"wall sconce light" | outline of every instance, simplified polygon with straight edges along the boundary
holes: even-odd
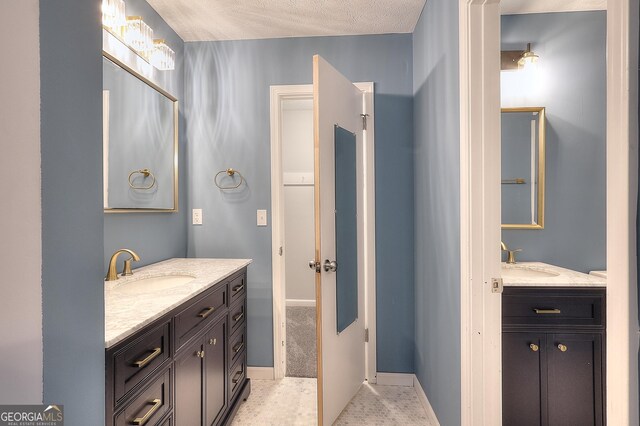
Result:
[[[516,70],[524,68],[529,65],[537,63],[539,56],[531,50],[531,43],[528,43],[526,50],[522,51],[501,51],[501,71],[510,70]]]

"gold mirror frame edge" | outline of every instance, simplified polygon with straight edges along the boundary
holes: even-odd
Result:
[[[173,102],[174,122],[174,207],[169,209],[155,208],[103,208],[104,213],[177,213],[179,210],[179,185],[178,181],[179,177],[178,169],[179,131],[178,127],[179,121],[178,99],[162,88],[150,80],[140,74],[111,54],[103,50],[101,55],[138,79],[163,95]]]
[[[538,127],[539,138],[538,155],[538,191],[537,195],[538,205],[537,214],[538,222],[531,224],[501,224],[501,229],[544,230],[545,192],[545,186],[546,152],[545,148],[546,144],[546,112],[545,107],[512,107],[510,108],[501,108],[501,112],[538,112],[540,116]]]

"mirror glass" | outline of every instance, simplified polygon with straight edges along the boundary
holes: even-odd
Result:
[[[103,138],[104,160],[104,212],[130,212],[177,211],[178,194],[177,189],[177,100],[172,96],[117,61],[103,56]]]
[[[544,229],[544,193],[545,133],[545,112],[544,107],[502,108],[502,151],[501,155],[502,177],[501,185],[502,201],[502,227],[516,229]]]
[[[337,332],[340,333],[357,319],[358,311],[358,273],[357,220],[357,186],[356,163],[356,135],[349,131],[336,125],[334,137],[335,143],[335,230],[337,270],[336,277]]]

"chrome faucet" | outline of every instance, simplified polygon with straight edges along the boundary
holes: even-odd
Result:
[[[125,260],[123,270],[121,275],[126,276],[133,275],[131,268],[132,261],[139,261],[140,257],[133,251],[128,249],[119,249],[112,255],[109,263],[108,272],[105,278],[105,281],[112,281],[118,279],[117,270],[116,268],[118,256],[122,253],[128,253],[131,257]]]
[[[523,251],[521,250],[523,249],[510,250],[504,242],[501,242],[501,250],[507,252],[507,259],[506,263],[509,264],[516,264],[516,260],[515,253]]]

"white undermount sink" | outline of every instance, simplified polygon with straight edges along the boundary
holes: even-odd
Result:
[[[132,294],[165,291],[170,290],[188,283],[194,280],[195,276],[185,275],[165,275],[163,276],[159,276],[143,278],[128,282],[122,284],[113,290],[114,291],[125,294]]]
[[[556,277],[560,275],[555,272],[547,271],[535,268],[529,266],[519,265],[512,265],[502,264],[502,278],[543,278]]]

